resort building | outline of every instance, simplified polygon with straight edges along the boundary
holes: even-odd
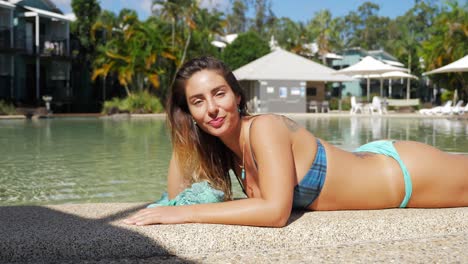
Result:
[[[335,70],[290,52],[278,48],[270,53],[237,69],[233,72],[246,92],[247,102],[248,107],[251,112],[261,113],[268,112],[293,113],[304,113],[310,110],[310,107],[315,107],[314,111],[319,112],[322,107],[327,102],[326,87],[326,83],[349,81],[354,80],[349,77],[340,74],[336,74]]]
[[[70,102],[72,95],[70,80],[71,65],[70,46],[70,25],[71,19],[63,15],[50,0],[38,0],[6,1],[0,0],[0,98],[14,103],[18,106],[35,107],[44,104],[44,97],[50,96],[56,104],[66,104]]]
[[[389,65],[397,67],[404,67],[405,65],[398,61],[395,57],[383,50],[374,50],[370,51],[360,48],[350,48],[342,51],[339,58],[331,60],[329,66],[336,70],[339,70],[350,66],[357,63],[363,58],[367,56],[371,56]],[[343,96],[359,96],[357,97],[365,96],[366,92],[366,79],[361,80],[357,79],[355,81],[343,83],[341,94]],[[394,84],[393,87],[392,97],[397,98],[403,98],[405,85],[400,82]],[[380,94],[380,80],[376,79],[371,79],[371,88],[370,90],[371,94]],[[340,94],[338,87],[334,91],[333,96],[339,96]],[[384,90],[384,96],[388,96],[388,90]]]

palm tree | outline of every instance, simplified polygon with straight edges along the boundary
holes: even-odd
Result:
[[[155,10],[156,15],[160,15],[163,19],[170,21],[172,30],[171,33],[172,38],[171,39],[171,46],[174,51],[175,48],[175,38],[176,26],[177,22],[179,19],[179,15],[181,12],[182,5],[179,5],[178,1],[172,0],[153,0],[153,10]]]
[[[460,7],[456,1],[452,1],[448,3],[448,8],[442,11],[436,20],[431,30],[431,36],[428,40],[423,42],[421,54],[426,64],[427,70],[431,70],[437,68],[461,58],[466,55],[468,48],[468,16],[466,16],[466,3],[464,7]],[[464,94],[468,96],[468,84],[463,75],[463,73],[455,73],[448,76],[434,75],[430,78],[448,78],[451,83],[450,87],[455,87],[454,82],[460,83],[464,88]]]
[[[160,28],[151,20],[144,22],[139,21],[134,11],[122,10],[117,20],[116,27],[112,28],[112,37],[104,45],[100,45],[98,49],[98,56],[94,63],[93,81],[100,76],[105,78],[109,73],[115,73],[121,85],[125,88],[127,95],[131,95],[132,90],[142,91],[147,88],[150,84],[155,88],[159,88],[159,74],[161,70],[157,65],[158,58],[163,57],[171,59],[176,59],[169,51],[160,37]],[[109,25],[102,24],[103,27],[108,29]]]
[[[332,18],[332,16],[329,10],[321,10],[315,14],[314,18],[310,21],[308,25],[308,29],[314,37],[318,46],[318,52],[322,59],[322,63],[326,65],[326,59],[325,55],[335,49],[340,48],[341,44],[339,37],[339,31],[337,30],[338,24],[338,20]]]

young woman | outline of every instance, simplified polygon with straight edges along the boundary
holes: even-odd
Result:
[[[208,181],[211,186],[224,192],[226,201],[217,203],[143,209],[124,221],[128,224],[140,225],[185,223],[193,222],[278,227],[286,225],[292,208],[315,210],[377,209],[401,207],[430,208],[468,206],[468,156],[448,154],[422,143],[405,141],[382,141],[372,142],[361,147],[354,152],[348,152],[333,146],[318,138],[286,117],[272,114],[253,116],[247,115],[245,98],[239,84],[230,70],[219,60],[209,57],[201,57],[188,62],[179,70],[167,104],[168,118],[172,137],[173,153],[169,168],[168,183],[168,194],[171,199],[194,182]],[[229,173],[231,169],[235,172],[248,198],[233,201]]]

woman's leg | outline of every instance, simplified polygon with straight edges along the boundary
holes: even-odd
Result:
[[[405,141],[396,141],[394,145],[409,172],[413,186],[413,191],[407,207],[423,207],[427,208],[434,207],[453,207],[468,206],[468,155],[461,155],[449,154],[429,145],[417,142]]]

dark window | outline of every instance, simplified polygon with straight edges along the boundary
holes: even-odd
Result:
[[[307,96],[317,96],[317,88],[315,87],[307,87]]]

